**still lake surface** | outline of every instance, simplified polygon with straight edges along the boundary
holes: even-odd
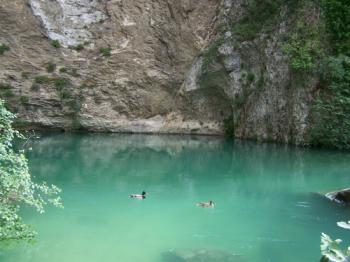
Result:
[[[32,224],[39,234],[36,243],[23,243],[0,248],[0,262],[107,262],[111,261],[126,262],[168,262],[163,253],[170,251],[186,253],[195,250],[213,250],[240,255],[240,261],[275,262],[304,262],[318,261],[320,257],[319,245],[321,232],[326,232],[334,238],[342,238],[345,243],[350,243],[350,232],[336,227],[336,221],[350,220],[350,209],[329,202],[316,194],[350,186],[350,153],[335,151],[295,148],[290,146],[226,140],[221,138],[210,137],[133,135],[107,134],[43,134],[40,139],[31,142],[28,154],[31,171],[37,181],[45,180],[61,187],[65,209],[48,208],[43,216],[27,208],[22,211],[27,223]],[[214,200],[217,205],[212,209],[203,209],[195,206],[196,202]],[[128,198],[129,193],[139,193],[143,190],[147,191],[148,197],[143,201]]]

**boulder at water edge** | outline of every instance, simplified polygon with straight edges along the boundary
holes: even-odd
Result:
[[[346,188],[348,189],[339,190],[339,191],[330,192],[324,195],[327,197],[327,198],[338,203],[343,204],[350,205],[350,188]]]

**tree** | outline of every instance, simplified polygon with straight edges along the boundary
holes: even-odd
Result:
[[[14,138],[24,138],[20,133],[12,128],[12,124],[15,116],[5,108],[4,102],[0,99],[0,241],[9,240],[29,240],[34,238],[36,234],[30,227],[23,222],[19,214],[19,211],[22,205],[27,205],[33,207],[40,213],[44,213],[44,206],[48,203],[58,206],[62,206],[60,197],[58,196],[60,189],[53,185],[49,186],[46,183],[38,184],[33,181],[29,172],[28,163],[23,150],[15,150],[13,144]]]
[[[321,260],[321,262],[349,262],[350,260],[350,247],[347,248],[347,250],[342,250],[340,246],[338,245],[343,241],[339,239],[333,240],[330,237],[324,233],[322,233],[321,238],[321,252],[323,256]],[[342,228],[346,229],[350,229],[350,221],[348,222],[338,222],[337,225]]]

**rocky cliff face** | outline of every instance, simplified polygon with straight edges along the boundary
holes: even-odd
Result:
[[[299,88],[289,68],[289,62],[282,49],[284,35],[291,30],[292,18],[282,4],[279,10],[280,19],[267,30],[261,30],[251,39],[243,39],[233,30],[248,13],[243,0],[100,0],[15,0],[0,2],[0,41],[11,48],[0,57],[0,92],[9,104],[19,115],[19,124],[39,128],[80,129],[95,131],[217,134],[229,132],[237,137],[279,141],[303,144],[307,136],[310,99],[310,91],[317,84],[310,81],[307,88]],[[311,10],[309,15],[318,13]]]

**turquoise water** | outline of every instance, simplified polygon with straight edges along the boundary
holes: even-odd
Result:
[[[141,262],[169,262],[162,254],[167,251],[216,250],[239,255],[242,261],[274,262],[319,261],[320,232],[325,232],[336,238],[341,238],[350,244],[350,233],[337,227],[335,222],[350,219],[350,210],[326,201],[316,193],[350,186],[350,154],[335,151],[311,150],[278,145],[233,141],[210,137],[161,136],[133,135],[51,134],[43,136],[29,145],[33,149],[28,153],[32,175],[39,181],[44,179],[61,187],[65,209],[48,208],[44,215],[40,215],[31,210],[24,210],[24,217],[39,233],[37,241],[33,243],[0,248],[0,262],[91,262],[96,261]],[[147,199],[142,201],[128,198],[129,193],[140,193],[143,189],[149,193]],[[195,202],[215,200],[215,209],[204,209],[196,207]]]

